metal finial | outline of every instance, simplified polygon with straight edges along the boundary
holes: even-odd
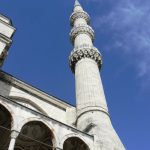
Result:
[[[81,6],[78,0],[75,0],[75,4],[74,7],[79,6]]]

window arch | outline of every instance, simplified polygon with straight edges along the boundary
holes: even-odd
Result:
[[[18,147],[23,149],[24,150],[29,149],[46,150],[53,150],[54,144],[54,137],[52,132],[43,122],[39,121],[32,121],[27,123],[26,123],[22,128],[20,133],[16,141],[15,149],[13,150],[18,150]]]
[[[86,143],[79,138],[77,137],[71,137],[67,139],[66,139],[63,146],[63,150],[90,150]]]
[[[30,99],[25,98],[20,96],[21,97],[17,96],[10,96],[8,97],[15,101],[26,107],[28,107],[30,109],[34,110],[43,114],[47,116],[49,115],[37,104]]]
[[[10,113],[4,106],[0,104],[0,146],[1,150],[5,150],[8,149],[9,144],[10,140],[11,130],[12,117]]]

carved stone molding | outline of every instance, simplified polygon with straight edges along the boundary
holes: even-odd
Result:
[[[20,133],[14,130],[12,130],[11,133],[11,138],[16,139],[18,136],[19,134]]]
[[[100,53],[97,48],[89,46],[85,47],[79,48],[73,50],[70,55],[69,59],[69,63],[72,71],[74,74],[75,70],[75,66],[77,62],[83,58],[90,58],[94,60],[95,60],[96,64],[97,62],[98,67],[101,67],[102,63],[102,58]]]
[[[76,11],[78,12],[73,12],[71,16],[70,17],[70,23],[72,27],[74,25],[74,21],[79,18],[82,18],[86,20],[89,25],[90,20],[90,16],[84,11]]]
[[[94,40],[94,30],[88,25],[81,25],[76,27],[75,27],[71,30],[70,35],[70,37],[73,44],[74,42],[74,41],[77,35],[81,34],[82,33],[87,34],[92,38],[90,39]]]

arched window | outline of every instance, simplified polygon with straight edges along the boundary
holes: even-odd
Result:
[[[77,137],[72,137],[70,138],[69,138],[65,141],[63,146],[63,150],[89,150],[88,146],[80,139]]]
[[[10,113],[5,107],[0,104],[0,148],[1,150],[5,150],[8,149],[9,145],[11,132],[10,133],[11,129],[11,125],[12,117]]]
[[[30,122],[24,125],[16,141],[15,149],[13,150],[22,150],[20,149],[27,150],[53,150],[54,142],[54,137],[50,129],[43,123],[39,121],[32,121],[34,122]]]

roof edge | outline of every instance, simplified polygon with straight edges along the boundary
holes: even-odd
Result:
[[[68,103],[63,100],[52,95],[50,95],[43,91],[19,79],[18,79],[10,74],[7,73],[1,70],[0,71],[0,79],[1,79],[7,82],[13,86],[18,87],[18,88],[23,90],[24,91],[29,93],[30,94],[43,100],[45,100],[50,103],[54,105],[58,105],[56,106],[59,107],[62,109],[67,109],[69,106],[69,108],[74,107],[76,107]]]

